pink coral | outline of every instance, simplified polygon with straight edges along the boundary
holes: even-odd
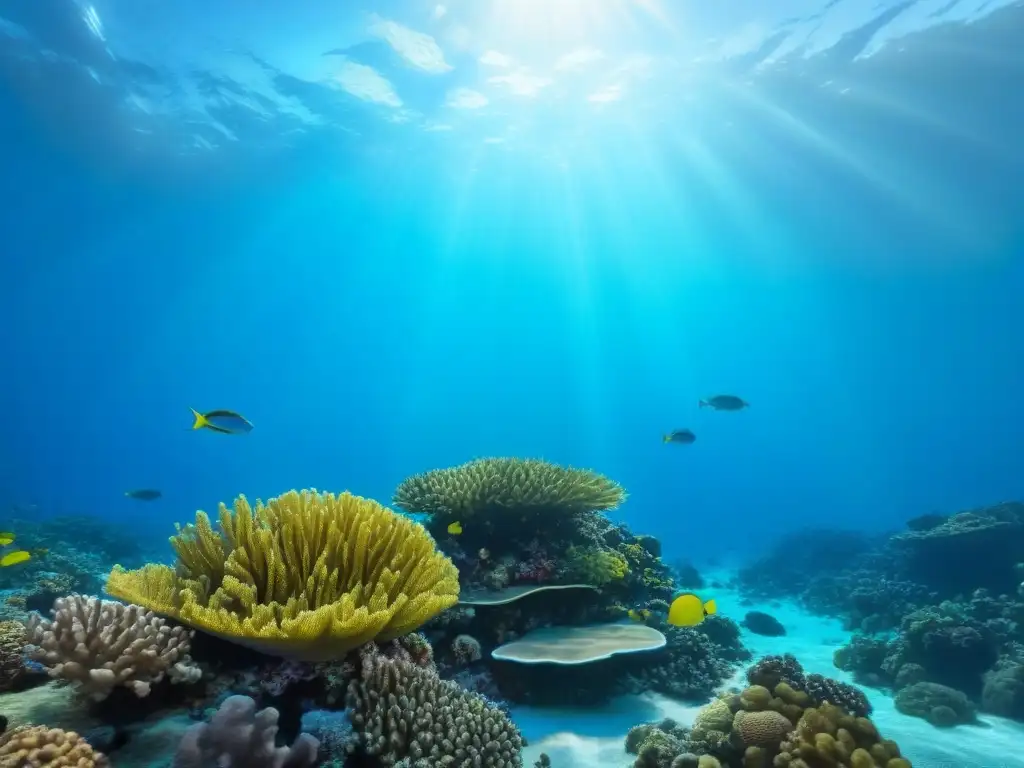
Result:
[[[555,562],[547,553],[538,540],[534,539],[526,547],[526,557],[516,565],[516,577],[518,581],[535,581],[540,583],[550,579],[554,575],[556,568]]]

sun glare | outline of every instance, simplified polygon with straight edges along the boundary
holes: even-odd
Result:
[[[653,21],[667,24],[667,15],[662,12],[660,0],[494,0],[486,21],[489,31],[506,39],[539,47],[553,47],[615,39],[639,25]]]

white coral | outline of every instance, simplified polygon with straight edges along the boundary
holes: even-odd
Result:
[[[185,628],[170,625],[152,612],[138,606],[77,595],[56,599],[49,620],[35,614],[27,622],[28,656],[47,667],[51,677],[75,683],[83,693],[96,700],[103,700],[118,685],[129,688],[139,697],[148,696],[152,684],[168,675],[172,682],[195,682],[202,674],[188,656],[192,631]]]

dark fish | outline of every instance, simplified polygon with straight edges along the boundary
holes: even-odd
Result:
[[[709,407],[716,410],[729,411],[738,411],[750,406],[740,397],[733,395],[718,395],[699,401],[699,408]]]
[[[204,414],[192,409],[194,421],[191,429],[196,430],[205,428],[215,432],[227,434],[237,434],[248,433],[253,429],[253,425],[246,419],[236,412],[228,410],[213,410]]]
[[[159,490],[153,489],[139,489],[125,492],[125,497],[143,501],[150,501],[155,500],[161,497],[163,493]]]
[[[695,434],[690,429],[682,429],[680,430],[675,430],[663,436],[663,442],[666,443],[692,444],[696,438]]]

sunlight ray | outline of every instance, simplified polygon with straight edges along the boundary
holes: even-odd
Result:
[[[895,158],[857,156],[849,149],[826,135],[804,120],[785,109],[758,95],[753,87],[742,89],[730,83],[722,83],[735,97],[758,109],[765,118],[784,128],[809,146],[847,171],[868,181],[874,188],[930,224],[947,230],[949,234],[967,242],[971,240],[971,233],[966,223],[948,213],[962,208],[955,200],[942,198],[937,185],[928,183],[920,178],[912,178],[913,170],[898,166]]]

